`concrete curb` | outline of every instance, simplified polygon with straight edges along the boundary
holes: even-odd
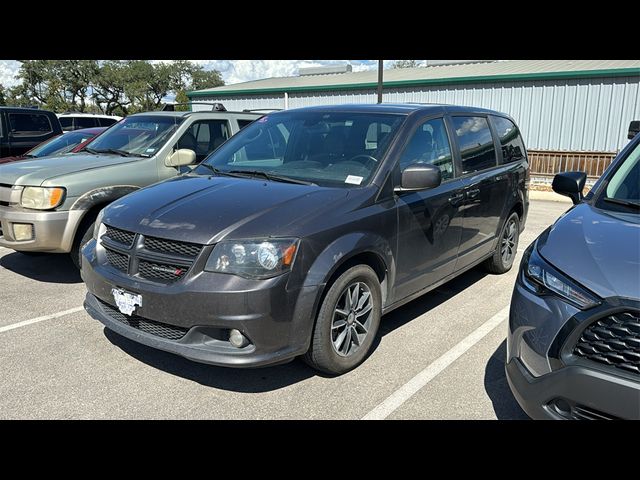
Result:
[[[529,197],[530,201],[533,200],[538,200],[560,202],[570,204],[572,204],[572,200],[567,197],[563,196],[551,191],[529,190]]]

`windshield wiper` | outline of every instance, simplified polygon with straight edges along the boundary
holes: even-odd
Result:
[[[235,173],[243,175],[264,177],[264,179],[272,181],[276,181],[295,184],[308,185],[318,185],[312,182],[274,174],[256,170],[232,170],[228,173]]]
[[[23,157],[28,158],[38,158],[34,155],[30,154],[24,154]]]
[[[640,202],[636,202],[631,200],[616,199],[618,198],[603,197],[603,201],[616,204],[634,208],[640,210]]]
[[[130,152],[123,150],[115,149],[111,148],[109,149],[97,150],[93,150],[94,152],[99,153],[111,153],[116,154],[127,157],[141,156],[143,155],[133,154]]]
[[[234,174],[234,173],[221,170],[211,165],[205,163],[201,163],[201,164],[197,166],[201,166],[205,167],[210,170],[215,174],[217,175],[234,177],[239,178],[246,176],[244,175]]]
[[[82,150],[94,155],[100,153],[99,151],[93,149],[88,147],[84,147]]]

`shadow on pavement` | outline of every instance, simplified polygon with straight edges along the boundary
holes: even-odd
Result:
[[[503,420],[524,420],[529,418],[519,405],[511,392],[507,381],[504,367],[504,363],[506,356],[506,340],[504,340],[490,358],[486,366],[484,382],[486,392],[491,400],[497,418]]]
[[[104,334],[110,342],[138,360],[168,373],[194,381],[203,385],[232,391],[252,393],[276,390],[301,381],[314,376],[330,377],[316,371],[298,359],[286,364],[253,369],[239,369],[219,367],[193,362],[176,355],[149,347],[132,341],[106,328]],[[378,335],[372,346],[370,354],[374,352],[380,342],[381,337],[401,327],[415,318],[427,312],[460,293],[473,284],[485,277],[486,273],[476,267],[448,283],[394,311],[383,317]]]
[[[27,255],[17,252],[0,257],[0,266],[17,274],[40,282],[70,284],[82,282],[79,271],[73,264],[69,256],[65,254],[33,254]]]

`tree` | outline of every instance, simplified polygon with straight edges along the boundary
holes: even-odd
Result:
[[[123,116],[128,114],[128,108],[132,103],[125,95],[125,87],[127,83],[127,71],[126,62],[120,61],[106,61],[100,64],[93,85],[93,92],[92,97],[94,101],[102,110],[105,114],[110,115],[118,114]]]
[[[1,84],[0,85],[0,106],[6,105],[6,91],[5,87]]]
[[[417,60],[397,60],[392,66],[392,68],[415,68],[420,66]]]

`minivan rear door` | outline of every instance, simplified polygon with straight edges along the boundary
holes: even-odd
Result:
[[[459,270],[477,261],[491,252],[504,216],[504,210],[508,200],[509,190],[508,166],[499,165],[496,144],[487,116],[479,114],[452,115],[450,119],[454,133],[459,168],[464,185],[464,197],[462,210],[464,218],[457,263],[455,269]]]

